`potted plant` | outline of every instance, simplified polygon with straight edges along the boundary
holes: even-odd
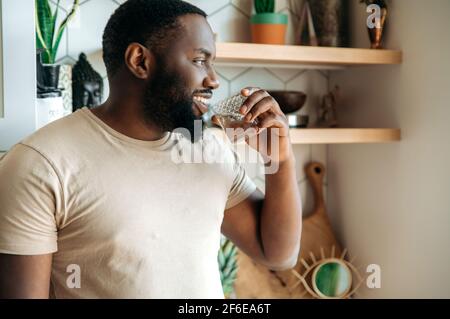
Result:
[[[251,18],[252,36],[252,40],[254,43],[273,44],[285,44],[285,40],[288,21],[288,18],[286,14],[278,13],[274,13],[275,7],[275,0],[254,0],[254,5],[256,13]]]
[[[57,28],[56,22],[58,17],[58,13],[60,5],[60,0],[57,0],[55,11],[52,13],[49,2],[48,0],[35,0],[36,8],[36,44],[41,53],[45,85],[46,87],[58,89],[60,65],[55,64],[55,61],[61,39],[70,19],[74,16],[79,5],[79,0],[74,0],[72,8],[68,14]]]
[[[367,27],[372,49],[382,49],[382,40],[387,14],[387,5],[385,0],[360,0],[360,3],[365,3],[367,6],[374,5],[378,6],[369,18],[367,22]],[[375,17],[375,24],[374,22],[372,17]]]

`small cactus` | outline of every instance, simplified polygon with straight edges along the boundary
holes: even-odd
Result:
[[[275,0],[254,0],[255,9],[257,14],[264,13],[273,13],[275,9]]]

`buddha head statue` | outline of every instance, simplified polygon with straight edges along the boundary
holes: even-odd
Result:
[[[86,54],[80,53],[79,59],[73,67],[72,76],[73,102],[73,111],[85,107],[92,108],[101,104],[103,95],[103,80],[99,73],[95,71],[87,60]]]

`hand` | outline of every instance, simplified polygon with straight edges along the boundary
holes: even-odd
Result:
[[[257,135],[253,137],[246,137],[246,143],[256,150],[261,154],[265,161],[277,162],[282,163],[293,158],[293,154],[289,134],[289,127],[287,118],[281,110],[277,101],[264,90],[260,89],[251,94],[250,88],[246,88],[241,91],[242,96],[248,97],[240,109],[241,114],[245,115],[245,122],[251,122],[257,119]],[[276,148],[272,149],[275,145],[279,145]]]

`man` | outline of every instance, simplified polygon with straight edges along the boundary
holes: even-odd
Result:
[[[273,269],[286,269],[294,266],[298,257],[301,229],[301,204],[295,176],[295,161],[289,141],[287,121],[275,100],[261,89],[250,95],[241,110],[249,119],[258,117],[260,131],[275,131],[279,151],[273,155],[268,144],[255,146],[268,152],[264,156],[277,163],[278,172],[266,176],[266,193],[265,197],[249,179],[230,147],[214,135],[205,133],[203,139],[189,138],[173,131],[181,127],[194,136],[195,122],[207,109],[205,104],[219,84],[213,66],[215,51],[213,34],[203,11],[187,3],[177,0],[130,0],[116,10],[106,26],[103,39],[104,58],[110,85],[110,96],[104,104],[92,110],[84,108],[43,128],[12,148],[0,162],[0,298],[117,298],[223,298],[217,261],[221,231],[249,256]],[[186,152],[191,146],[214,146],[222,160],[211,163],[182,163],[174,161],[173,154]]]

